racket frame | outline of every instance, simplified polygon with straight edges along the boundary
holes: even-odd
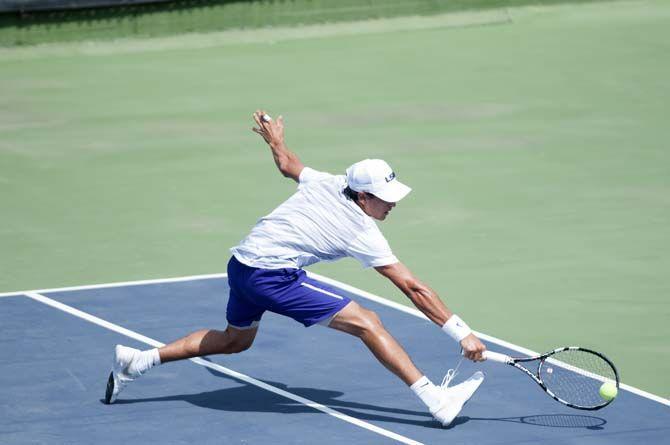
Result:
[[[516,358],[489,351],[485,353],[487,359],[510,365],[522,371],[532,379],[550,396],[555,400],[565,405],[576,409],[593,411],[601,409],[610,404],[615,399],[604,400],[602,404],[594,406],[583,406],[574,404],[562,399],[554,394],[546,385],[541,378],[541,370],[545,363],[546,359],[558,353],[570,350],[575,351],[581,351],[593,354],[603,359],[612,369],[615,375],[615,383],[618,392],[620,384],[619,374],[613,362],[601,353],[590,349],[577,346],[569,346],[555,349],[546,353],[531,357],[524,357]],[[536,361],[539,360],[539,364],[535,373],[520,364],[526,362]],[[555,366],[562,366],[560,360],[555,360],[559,363]],[[602,381],[610,381],[610,379],[605,379]],[[586,373],[587,371],[579,369]]]

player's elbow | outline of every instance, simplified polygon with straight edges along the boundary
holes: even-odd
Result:
[[[292,166],[282,164],[282,165],[279,166],[279,170],[281,174],[285,177],[290,178],[294,177],[293,176],[292,174],[293,170],[291,167]]]
[[[278,168],[280,172],[284,177],[288,177],[293,178],[295,174],[297,162],[290,156],[285,156],[278,158],[276,163]]]
[[[292,165],[292,166],[284,168],[280,168],[280,172],[284,177],[289,178],[297,182],[299,182],[299,176],[300,170],[296,168],[296,167]]]
[[[276,165],[278,169],[282,175],[286,176],[289,168],[290,168],[290,160],[285,156],[280,156],[282,157],[278,157],[274,160],[276,161]]]

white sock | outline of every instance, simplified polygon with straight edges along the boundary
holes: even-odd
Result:
[[[135,356],[133,360],[129,366],[128,372],[132,375],[136,374],[141,375],[153,367],[161,364],[160,357],[159,353],[157,348],[148,350],[142,351]]]
[[[410,388],[430,410],[435,409],[439,407],[441,399],[441,390],[433,384],[426,376],[422,376],[419,380],[410,386]]]

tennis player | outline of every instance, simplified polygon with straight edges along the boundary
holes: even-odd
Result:
[[[384,221],[396,204],[412,190],[399,181],[391,167],[382,160],[368,159],[355,163],[346,170],[346,175],[334,175],[305,167],[297,156],[285,146],[283,118],[274,120],[260,109],[253,114],[256,125],[253,129],[269,146],[279,171],[299,184],[296,193],[257,223],[246,238],[233,248],[227,269],[230,292],[226,313],[228,325],[224,331],[210,329],[197,331],[161,348],[141,351],[120,345],[116,346],[113,367],[108,380],[105,401],[112,404],[127,384],[159,364],[200,356],[238,353],[250,348],[256,336],[263,313],[267,310],[292,318],[307,327],[318,324],[356,336],[367,346],[379,362],[403,381],[425,404],[432,415],[445,427],[450,424],[483,381],[483,374],[479,371],[460,384],[449,387],[450,372],[441,385],[434,385],[414,364],[406,352],[385,328],[376,314],[351,300],[336,289],[308,277],[303,268],[320,261],[331,261],[352,256],[365,267],[372,267],[405,293],[416,307],[462,347],[465,357],[475,361],[483,360],[484,346],[463,320],[449,310],[434,291],[416,278],[408,268],[396,258],[374,220]]]

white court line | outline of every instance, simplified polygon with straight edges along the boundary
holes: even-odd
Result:
[[[214,370],[265,390],[289,399],[349,423],[402,443],[410,445],[423,445],[422,443],[337,411],[329,407],[281,389],[254,378],[214,363],[198,358],[194,358],[189,361]],[[162,347],[163,343],[130,330],[42,295],[35,292],[27,292],[23,294],[34,300],[70,314],[110,330],[134,339],[154,347]]]
[[[0,298],[5,297],[18,296],[25,295],[29,293],[43,293],[62,292],[95,289],[143,285],[169,283],[200,280],[207,279],[223,278],[227,277],[227,273],[218,273],[216,274],[197,275],[180,277],[155,279],[118,282],[76,286],[44,289],[29,290],[10,292],[0,293]]]
[[[197,275],[182,277],[131,281],[67,287],[37,290],[0,293],[0,297],[6,297],[24,295],[31,293],[43,293],[73,291],[79,290],[155,284],[228,277],[226,273]],[[378,303],[426,320],[426,316],[418,310],[384,298],[333,279],[308,271],[308,276],[343,290]],[[529,356],[539,355],[539,353],[523,347],[483,333],[475,331],[476,335],[484,340]],[[621,383],[620,388],[640,396],[670,407],[670,400],[629,385]]]

